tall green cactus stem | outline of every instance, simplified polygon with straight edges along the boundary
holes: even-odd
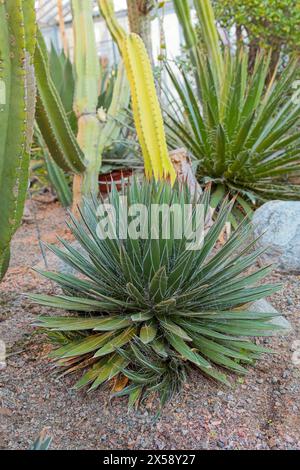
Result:
[[[74,110],[78,119],[78,133],[77,140],[84,153],[87,167],[82,180],[79,176],[74,179],[73,193],[74,197],[73,203],[74,207],[80,202],[82,193],[87,196],[92,193],[98,194],[98,177],[102,160],[102,154],[105,148],[109,147],[118,136],[120,131],[120,114],[128,107],[130,95],[129,86],[123,65],[119,67],[117,79],[114,88],[112,100],[109,110],[102,110],[105,112],[97,114],[98,94],[98,88],[100,80],[100,66],[99,59],[97,54],[93,20],[93,1],[72,0],[75,40],[75,80],[76,84],[75,91]]]
[[[10,251],[9,247],[11,239],[21,222],[28,183],[28,172],[30,151],[33,129],[35,102],[35,86],[33,70],[33,56],[35,48],[35,34],[36,30],[34,4],[34,0],[6,0],[0,2],[0,84],[1,88],[0,105],[0,197],[1,204],[0,219],[0,280],[4,275],[9,263]]]
[[[99,0],[99,6],[114,39],[116,40],[123,58],[128,80],[131,88],[132,106],[135,124],[145,163],[145,171],[148,178],[152,176],[157,180],[169,178],[173,184],[176,178],[176,173],[169,157],[167,147],[162,115],[157,96],[150,62],[143,42],[141,38],[134,33],[127,35],[118,24],[114,14],[113,3],[111,0]]]
[[[131,32],[139,35],[142,39],[146,47],[148,55],[152,63],[153,52],[152,43],[151,26],[151,22],[150,13],[153,7],[153,0],[127,0],[128,18]]]
[[[97,53],[93,19],[93,0],[72,0],[73,22],[73,28],[75,41],[74,50],[75,78],[75,87],[74,110],[78,119],[78,133],[77,140],[84,154],[87,167],[82,180],[78,175],[74,180],[73,195],[74,199],[73,202],[74,206],[80,203],[81,196],[80,191],[84,194],[92,193],[98,194],[98,186],[99,160],[98,144],[100,137],[101,125],[97,115],[98,91],[98,87],[100,79],[100,65]]]
[[[37,84],[37,96],[36,119],[44,140],[53,159],[63,170],[81,174],[85,169],[85,164],[83,161],[84,156],[75,138],[59,95],[52,80],[49,69],[49,58],[43,38],[38,30],[38,39],[34,57],[35,73]]]

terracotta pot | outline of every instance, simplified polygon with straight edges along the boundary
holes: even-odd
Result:
[[[128,183],[129,179],[132,175],[133,174],[133,170],[129,169],[121,169],[119,170],[115,170],[109,173],[105,174],[100,174],[99,177],[99,190],[101,194],[108,194],[111,190],[113,181],[116,186],[117,190],[120,191],[122,187],[122,181],[126,186]]]

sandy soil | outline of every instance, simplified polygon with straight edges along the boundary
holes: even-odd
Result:
[[[271,300],[274,306],[288,317],[295,330],[289,337],[277,337],[263,341],[280,353],[258,363],[256,369],[249,369],[249,375],[243,379],[231,376],[232,388],[228,389],[208,381],[195,371],[182,394],[166,407],[160,419],[154,421],[155,405],[151,402],[146,403],[136,412],[128,414],[125,398],[109,402],[109,390],[105,388],[89,394],[72,390],[73,377],[58,379],[54,374],[47,356],[50,348],[45,337],[32,327],[32,323],[36,316],[50,311],[30,303],[22,294],[26,292],[51,292],[54,288],[49,282],[41,279],[30,267],[41,263],[42,258],[37,236],[36,223],[23,223],[13,242],[11,266],[5,280],[0,286],[0,338],[6,342],[8,353],[6,369],[0,372],[0,449],[27,449],[45,426],[53,437],[52,448],[63,449],[271,449],[300,449],[300,367],[292,363],[293,341],[300,340],[300,276],[281,276],[276,272],[272,277],[274,281],[281,281],[285,284],[282,292],[273,296]],[[70,237],[64,224],[65,212],[58,204],[35,202],[30,207],[32,215],[36,215],[42,240],[51,243],[55,242],[56,236]]]

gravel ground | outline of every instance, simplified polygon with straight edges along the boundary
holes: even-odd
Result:
[[[292,363],[293,342],[300,339],[300,277],[273,274],[272,280],[284,282],[284,289],[270,299],[275,307],[286,315],[294,327],[293,333],[288,337],[275,337],[264,341],[280,354],[264,358],[244,379],[231,376],[232,388],[228,388],[212,383],[194,371],[181,395],[165,408],[159,420],[155,420],[155,403],[148,401],[136,412],[127,413],[126,399],[109,400],[109,390],[104,388],[89,394],[72,390],[73,377],[59,379],[54,375],[47,357],[50,347],[43,336],[30,325],[36,316],[50,311],[32,304],[23,296],[24,292],[52,292],[53,286],[47,281],[42,280],[30,267],[40,262],[41,257],[35,224],[26,222],[20,229],[12,244],[12,263],[4,282],[0,285],[0,338],[6,342],[9,354],[6,369],[0,372],[0,449],[27,449],[44,427],[53,437],[52,449],[180,449],[184,450],[203,449],[300,449],[300,367]],[[70,237],[64,225],[65,214],[58,204],[35,203],[31,204],[31,212],[36,214],[42,240],[54,243],[56,234],[66,238]]]

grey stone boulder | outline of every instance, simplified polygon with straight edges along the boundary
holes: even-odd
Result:
[[[254,234],[255,238],[261,237],[257,242],[257,248],[266,248],[266,251],[260,257],[260,261],[265,264],[273,264],[276,270],[288,273],[300,273],[300,201],[272,201],[265,204],[256,211],[253,218]]]
[[[270,324],[278,326],[282,328],[282,330],[270,330],[270,336],[285,336],[289,335],[292,331],[292,326],[290,322],[282,315],[275,317],[269,321]],[[266,299],[262,299],[255,302],[249,307],[249,311],[253,312],[262,313],[279,313]]]

